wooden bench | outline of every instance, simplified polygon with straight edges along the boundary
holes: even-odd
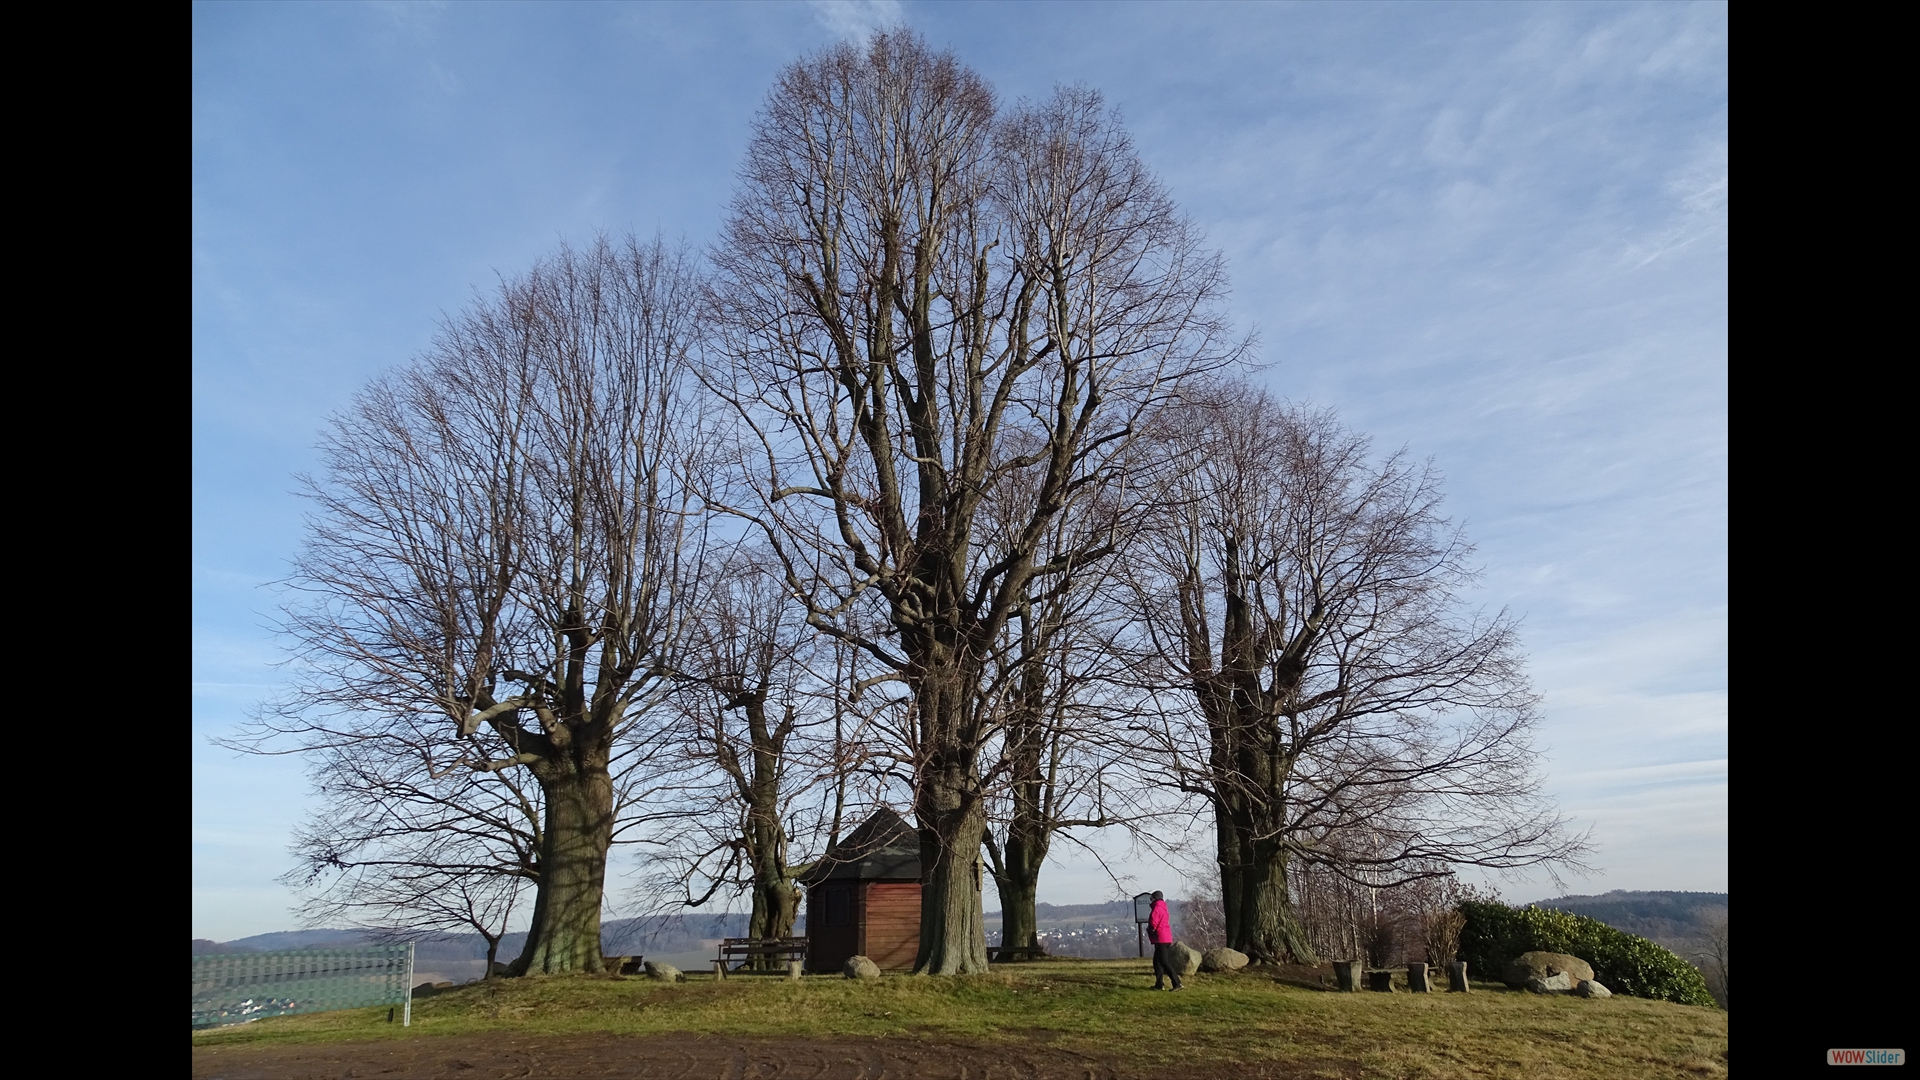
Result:
[[[719,954],[713,961],[717,971],[738,970],[753,970],[755,960],[775,960],[775,965],[765,970],[778,973],[785,972],[788,963],[805,961],[809,940],[803,936],[782,938],[725,938],[719,947]]]
[[[989,946],[987,950],[989,963],[999,963],[1036,960],[1048,956],[1043,946],[1006,946]]]

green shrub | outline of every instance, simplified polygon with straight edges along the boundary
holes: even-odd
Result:
[[[1527,951],[1549,951],[1574,955],[1593,965],[1596,980],[1615,992],[1691,1005],[1716,1007],[1700,972],[1674,953],[1650,941],[1616,929],[1587,916],[1538,907],[1515,908],[1495,902],[1462,901],[1457,908],[1467,919],[1461,933],[1459,957],[1469,964],[1468,972],[1498,979],[1510,961]]]

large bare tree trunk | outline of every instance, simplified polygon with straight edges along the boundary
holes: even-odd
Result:
[[[752,937],[776,938],[791,936],[798,909],[799,891],[792,880],[787,858],[787,836],[778,816],[776,775],[770,765],[764,773],[756,766],[757,800],[750,810],[749,823],[754,881],[748,934]],[[772,958],[758,957],[755,966],[766,966],[772,963]]]
[[[1004,844],[997,850],[992,869],[1002,913],[1002,945],[1037,949],[1037,884],[1050,844],[1053,823],[1048,818],[1040,756],[1043,735],[1033,724],[1024,724],[1009,733],[1008,740],[1012,746],[1013,806]]]
[[[560,761],[540,770],[547,801],[541,865],[542,878],[525,946],[511,969],[513,975],[601,972],[601,919],[607,857],[611,846],[613,823],[613,788],[603,759],[582,764]]]
[[[914,970],[917,975],[978,974],[988,972],[979,852],[985,835],[986,817],[977,779],[955,770],[942,770],[943,776],[926,780],[917,812],[920,823],[922,874],[921,932]]]
[[[1037,948],[1037,883],[1056,823],[1051,819],[1058,793],[1050,761],[1044,760],[1060,735],[1048,718],[1048,647],[1055,644],[1054,625],[1032,626],[1023,618],[1024,670],[1017,676],[1020,688],[1011,701],[1002,750],[1011,798],[1004,845],[995,845],[990,833],[987,841],[1002,914],[1002,945],[1010,947]]]
[[[1038,865],[1015,870],[1010,867],[1006,872],[995,874],[995,882],[1002,913],[1002,946],[1020,948],[1035,948],[1039,946],[1037,931],[1037,895]]]
[[[748,935],[752,937],[779,938],[791,936],[798,911],[799,892],[792,879],[788,859],[788,837],[779,816],[779,755],[783,750],[790,723],[769,732],[764,715],[764,694],[748,705],[750,728],[755,745],[748,827],[754,879]],[[753,967],[768,968],[776,962],[774,957],[762,956],[754,958]]]
[[[1016,779],[1013,816],[1008,825],[1005,843],[1000,847],[992,869],[1002,913],[1002,942],[1003,946],[1035,948],[1039,946],[1037,934],[1037,890],[1040,873],[1050,846],[1051,824],[1045,818],[1033,784]]]
[[[1220,875],[1222,912],[1225,935],[1229,944],[1237,948],[1244,937],[1242,930],[1246,907],[1244,888],[1247,853],[1242,840],[1243,831],[1236,826],[1231,793],[1216,793],[1213,799],[1216,828],[1216,856]]]
[[[1237,938],[1230,938],[1232,947],[1253,957],[1307,964],[1317,963],[1318,959],[1308,940],[1302,921],[1294,909],[1288,881],[1289,854],[1281,843],[1254,840],[1250,845],[1252,860],[1243,873],[1244,904]]]
[[[979,676],[967,676],[965,665],[950,659],[946,670],[924,680],[918,697],[923,746],[928,747],[928,759],[921,769],[915,807],[921,852],[921,932],[914,970],[916,974],[974,974],[987,972],[980,853],[986,834],[985,794],[967,733],[974,719],[972,687]]]

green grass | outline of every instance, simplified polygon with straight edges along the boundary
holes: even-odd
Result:
[[[1718,1010],[1618,996],[1603,1000],[1536,996],[1477,983],[1472,994],[1334,993],[1279,981],[1259,970],[1191,977],[1182,994],[1150,993],[1144,961],[1057,961],[1002,967],[990,975],[952,978],[890,976],[870,983],[819,975],[796,982],[760,977],[664,984],[637,978],[529,978],[472,985],[415,1001],[411,1029],[387,1023],[385,1008],[279,1018],[193,1035],[194,1047],[403,1039],[481,1032],[764,1035],[808,1038],[913,1036],[985,1041],[1041,1039],[1063,1048],[1131,1062],[1270,1062],[1336,1074],[1358,1066],[1365,1075],[1403,1077],[1703,1077],[1726,1073],[1727,1016]]]

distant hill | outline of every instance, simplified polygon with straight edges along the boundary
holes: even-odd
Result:
[[[1570,895],[1535,902],[1533,906],[1555,909],[1587,916],[1618,929],[1665,944],[1696,941],[1705,936],[1705,919],[1712,912],[1725,910],[1728,905],[1728,893],[1669,891],[1634,891],[1616,890],[1597,896]]]
[[[747,934],[747,913],[683,914],[612,920],[603,925],[603,952],[609,955],[645,954],[663,956],[698,952],[708,949],[708,941]],[[1130,900],[1095,904],[1056,905],[1044,903],[1036,904],[1037,924],[1053,949],[1068,952],[1090,952],[1132,955],[1135,934]],[[379,940],[375,932],[349,929],[316,929],[267,933],[224,942],[193,938],[192,955],[354,946]],[[475,933],[418,939],[415,960],[419,967],[476,976],[486,955],[485,940]],[[525,933],[511,933],[503,939],[496,956],[504,962],[518,956],[525,942]],[[999,942],[1000,911],[984,913],[989,942]],[[804,912],[796,925],[795,934],[806,934]]]
[[[701,950],[707,940],[746,935],[747,913],[718,913],[642,917],[609,921],[602,926],[602,949],[608,956],[644,953],[668,954]],[[267,933],[225,942],[193,939],[193,955],[353,946],[378,940],[379,936],[373,931],[342,929],[316,929]],[[416,948],[416,963],[423,967],[445,961],[483,961],[486,954],[486,940],[476,933],[420,938]],[[504,961],[518,956],[525,941],[525,933],[512,933],[503,938],[497,956]]]
[[[1608,925],[1670,946],[1695,944],[1705,936],[1704,919],[1710,911],[1727,908],[1727,893],[1618,890],[1597,896],[1572,895],[1537,901],[1534,905],[1589,916]],[[613,920],[603,924],[603,951],[609,955],[689,953],[699,951],[716,938],[745,936],[748,916],[744,913],[682,914]],[[1094,904],[1036,904],[1037,926],[1056,951],[1132,954],[1136,941],[1130,900]],[[316,929],[267,933],[226,942],[192,939],[193,955],[349,946],[377,940],[371,931]],[[421,967],[480,962],[486,956],[485,940],[475,933],[420,940],[416,955]],[[526,935],[516,932],[503,939],[497,956],[506,961],[520,954]],[[1001,911],[985,912],[989,943],[998,943]],[[804,914],[794,932],[805,934]]]

